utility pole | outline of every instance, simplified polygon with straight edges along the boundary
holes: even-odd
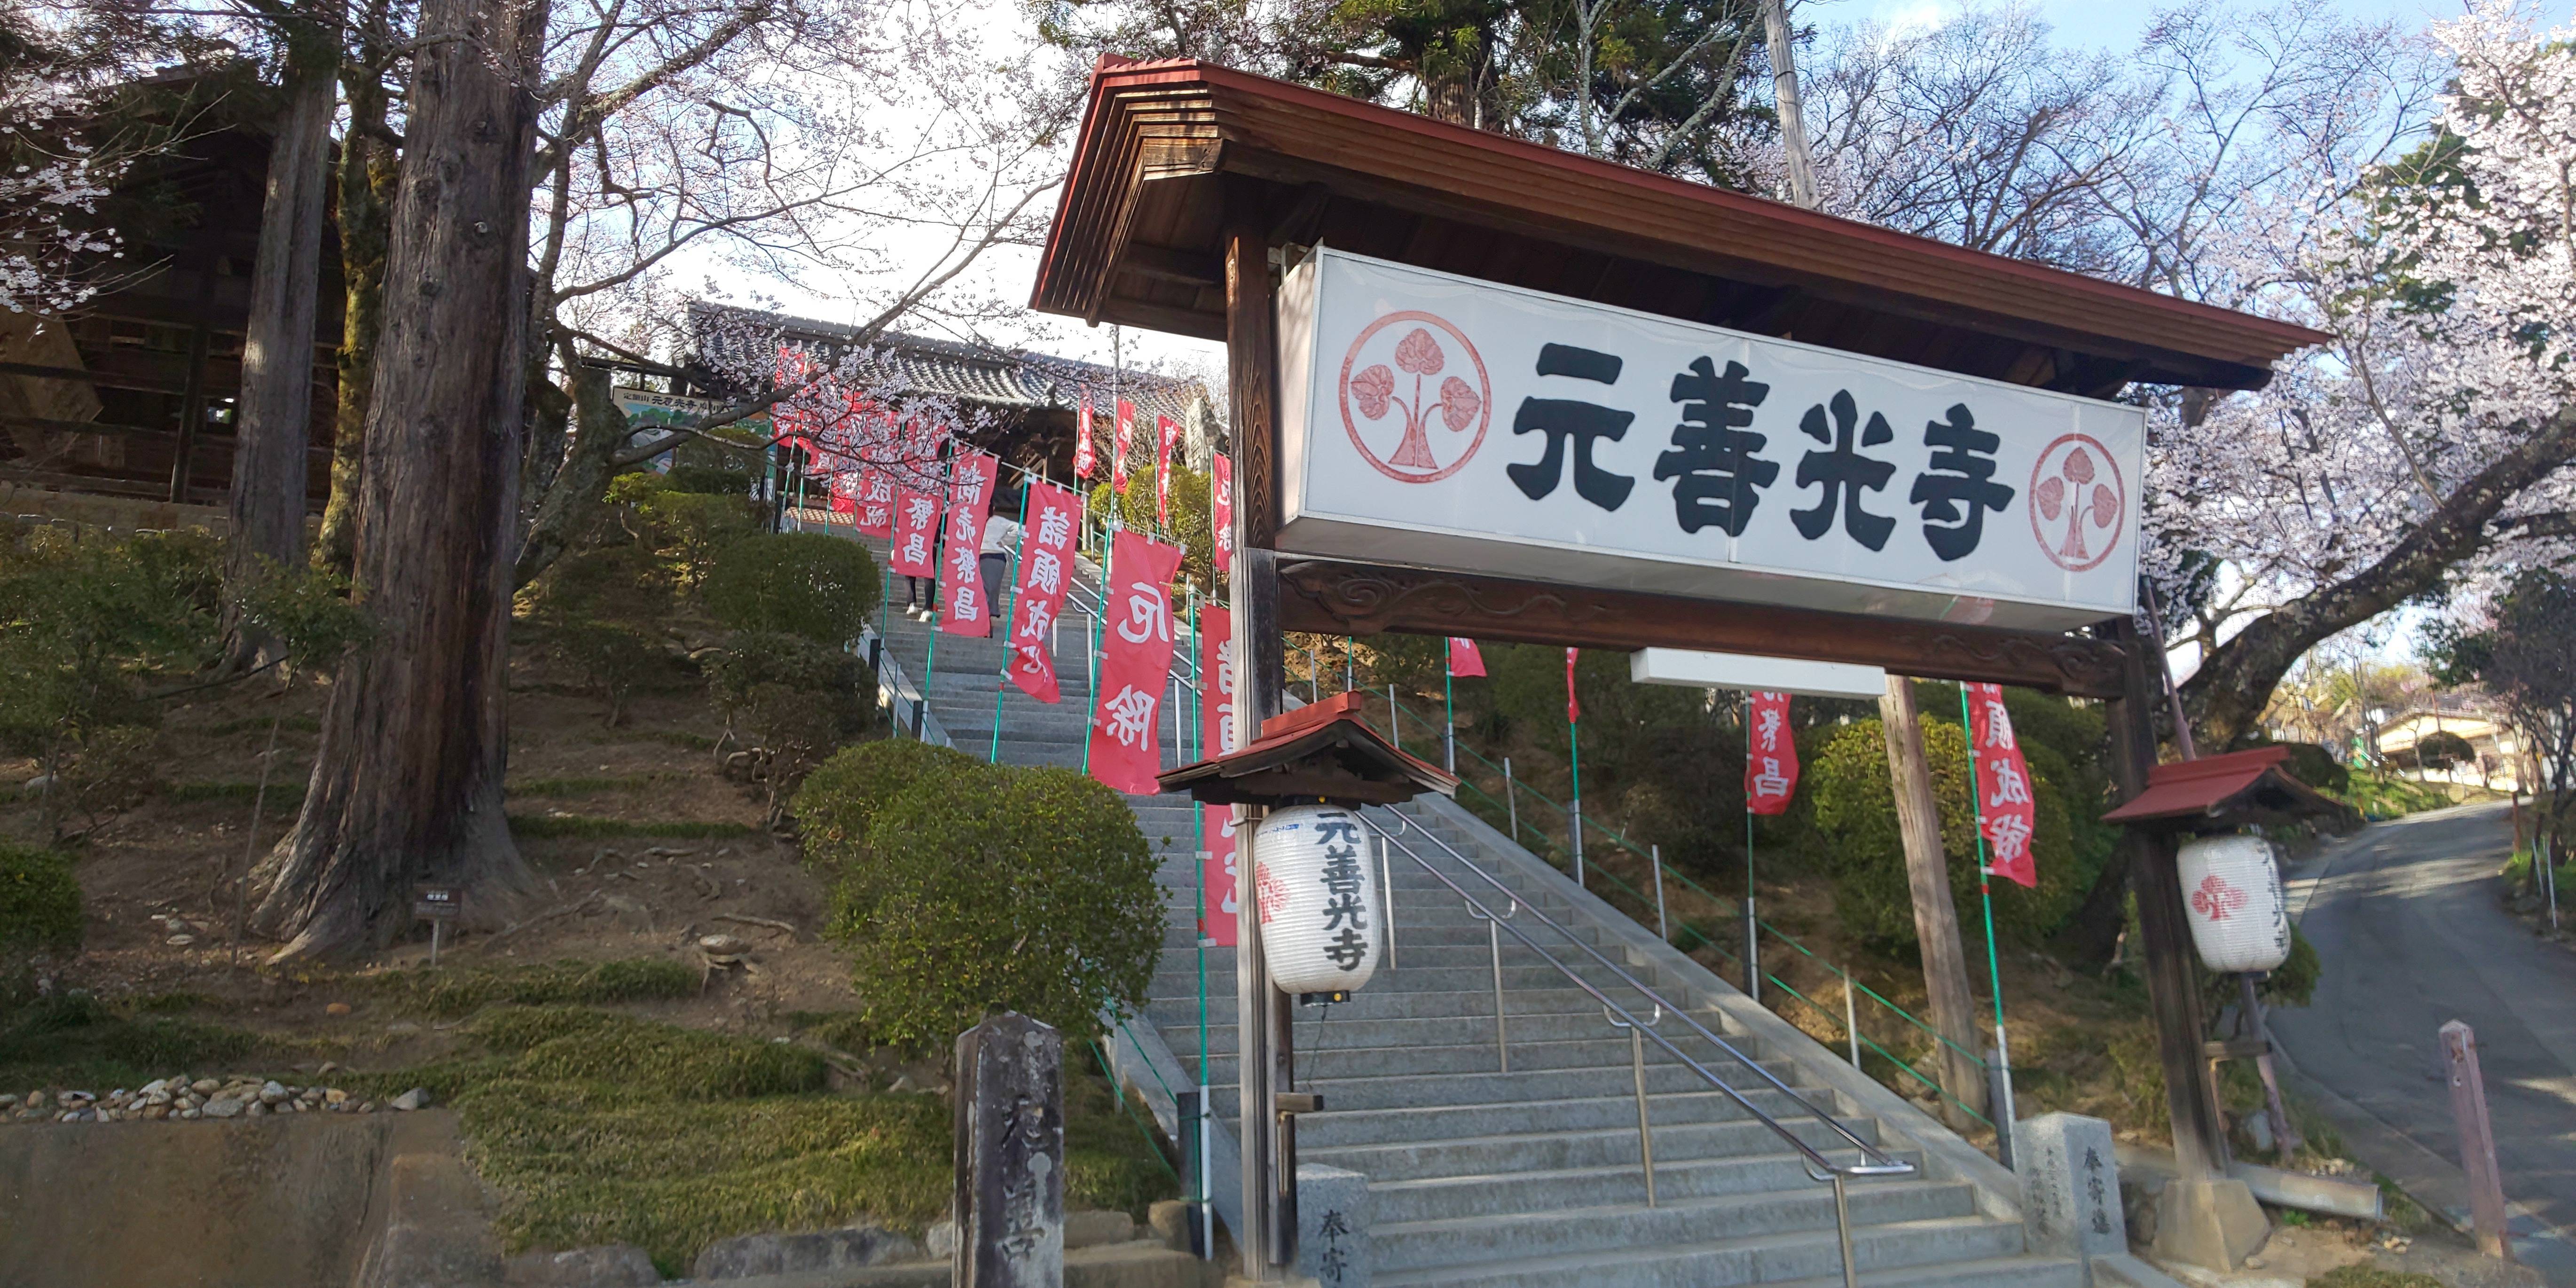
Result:
[[[1783,137],[1790,200],[1803,208],[1816,209],[1818,200],[1807,136],[1803,128],[1802,101],[1797,78],[1792,36],[1786,12],[1786,0],[1763,0],[1766,41],[1773,69],[1776,112]]]
[[[1974,1050],[1976,1014],[1940,833],[1939,820],[1909,678],[1889,673],[1880,705],[1910,892],[1933,1026],[1945,1040],[1941,1047],[1945,1088],[1952,1098],[1979,1113],[1988,1113],[1985,1080],[1969,1052]],[[1942,1113],[1955,1129],[1968,1130],[1971,1121],[1955,1105],[1943,1104]],[[1996,1124],[1999,1132],[2008,1131],[2008,1124]]]
[[[1940,837],[1940,824],[1909,678],[1890,673],[1879,705],[1933,1025],[1946,1040],[1941,1048],[1945,1087],[1954,1099],[1981,1113],[1987,1112],[1986,1081],[1969,1053],[1975,1042],[1975,1004],[1968,983],[1966,961]],[[1763,0],[1764,22],[1774,73],[1776,104],[1786,155],[1791,202],[1813,210],[1818,202],[1807,136],[1804,132],[1792,40],[1784,0]],[[1940,1111],[1955,1129],[1966,1130],[1972,1123],[1955,1105],[1944,1103]],[[1998,1123],[1997,1131],[2008,1136],[2010,1125]]]

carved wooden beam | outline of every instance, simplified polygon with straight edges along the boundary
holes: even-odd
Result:
[[[2120,646],[2106,641],[2070,635],[1680,597],[1282,556],[1279,573],[1281,630],[1364,636],[1388,631],[1603,648],[1673,647],[1871,665],[1910,676],[2011,684],[2084,697],[2112,697],[2120,694]]]

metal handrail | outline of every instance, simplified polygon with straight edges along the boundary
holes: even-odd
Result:
[[[1894,1158],[1820,1110],[1766,1068],[1694,1018],[1686,1009],[1671,1005],[1651,987],[1535,907],[1520,902],[1519,895],[1426,828],[1418,829],[1400,813],[1380,806],[1402,826],[1391,831],[1381,829],[1390,842],[1488,919],[1491,911],[1398,838],[1417,831],[1551,929],[1652,1002],[1666,1007],[1695,1033],[1753,1071],[1784,1096],[1819,1119],[1864,1156],[1882,1161],[1863,1165],[1847,1174],[1864,1176],[1913,1174],[1915,1165]],[[1834,1170],[1828,1161],[1715,1075],[1696,1063],[1658,1032],[1655,1039],[1790,1142],[1815,1165]],[[1616,1008],[1616,1004],[1542,949],[1516,926],[1502,926],[1603,1005]],[[1636,1017],[1620,1008],[1619,1015],[1632,1021]]]

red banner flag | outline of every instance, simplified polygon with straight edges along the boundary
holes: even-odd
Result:
[[[1487,675],[1478,647],[1473,640],[1461,637],[1448,637],[1448,672],[1455,677],[1483,677]]]
[[[2036,888],[2036,870],[2031,845],[2035,824],[2035,801],[2025,760],[2017,745],[2001,686],[1994,684],[1966,684],[1979,827],[1988,849],[1987,871],[2028,888]]]
[[[1158,718],[1171,667],[1174,644],[1168,589],[1181,557],[1181,550],[1121,529],[1112,546],[1108,606],[1104,616],[1097,705],[1089,732],[1090,775],[1129,795],[1154,793],[1159,766]]]
[[[1235,650],[1230,611],[1212,606],[1200,610],[1201,675],[1208,681],[1202,703],[1203,731],[1202,759],[1212,758],[1240,748],[1235,716],[1236,675]],[[1206,897],[1200,918],[1201,934],[1217,947],[1237,944],[1237,913],[1241,891],[1234,814],[1231,806],[1210,805],[1202,809],[1202,847],[1206,854],[1203,881]]]
[[[859,477],[855,523],[860,534],[890,539],[893,535],[894,521],[894,484],[892,478],[880,469],[865,469]]]
[[[1211,453],[1212,490],[1211,509],[1214,571],[1221,576],[1230,573],[1235,546],[1231,461],[1224,453]]]
[[[1135,408],[1130,401],[1120,397],[1115,404],[1115,411],[1111,473],[1114,489],[1122,496],[1128,486],[1130,453],[1133,445]]]
[[[1790,695],[1784,692],[1760,691],[1749,694],[1747,704],[1748,743],[1745,788],[1748,813],[1769,816],[1783,814],[1791,804],[1801,769],[1789,719]]]
[[[888,565],[893,574],[914,577],[936,576],[933,541],[941,509],[938,495],[898,487],[894,493],[894,525]]]
[[[981,638],[990,635],[992,613],[980,575],[980,551],[998,474],[998,458],[983,452],[962,452],[953,463],[940,590],[942,631]]]
[[[1168,525],[1170,521],[1170,481],[1172,454],[1178,442],[1181,429],[1180,424],[1169,417],[1157,415],[1158,442],[1157,457],[1156,496],[1158,522]]]
[[[1076,413],[1077,421],[1077,436],[1073,461],[1073,469],[1077,479],[1090,479],[1096,468],[1096,452],[1092,429],[1093,413],[1089,390],[1086,385],[1080,389]]]
[[[1576,670],[1579,648],[1568,647],[1565,651],[1565,667],[1567,718],[1570,724],[1579,721],[1581,712],[1576,686]]]
[[[1075,571],[1075,539],[1081,525],[1080,498],[1073,492],[1051,484],[1035,483],[1029,488],[1012,616],[1010,680],[1032,697],[1047,704],[1059,701],[1060,692],[1052,658],[1051,642],[1055,623]]]

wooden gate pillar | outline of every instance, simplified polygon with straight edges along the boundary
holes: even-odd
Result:
[[[1283,709],[1285,682],[1275,547],[1279,522],[1276,319],[1265,222],[1255,204],[1240,192],[1230,195],[1224,246],[1234,505],[1238,533],[1229,589],[1238,662],[1235,728],[1253,732]],[[1243,1228],[1234,1232],[1247,1279],[1273,1281],[1293,1259],[1294,1221],[1281,1219],[1293,1199],[1284,1170],[1273,1093],[1289,1085],[1291,1009],[1269,982],[1256,901],[1247,889],[1238,902],[1236,965]],[[1258,807],[1238,806],[1238,870],[1247,881],[1253,869],[1250,847]]]
[[[2139,911],[2141,951],[2175,1145],[2178,1175],[2160,1199],[2155,1247],[2162,1256],[2220,1270],[2233,1270],[2264,1241],[2269,1225],[2244,1182],[2229,1178],[2228,1146],[2208,1062],[2203,1056],[2204,1024],[2199,1001],[2199,971],[2176,866],[2178,840],[2171,831],[2125,824],[2120,844]],[[2142,634],[2125,616],[2098,629],[2123,647],[2121,695],[2108,703],[2107,719],[2114,780],[2123,801],[2134,799],[2148,787],[2148,771],[2159,761],[2155,720],[2161,687],[2154,681],[2161,663],[2159,642]]]

